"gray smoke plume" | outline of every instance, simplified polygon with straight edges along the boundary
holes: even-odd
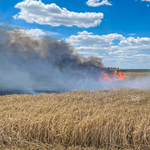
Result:
[[[1,27],[0,30],[0,95],[7,93],[28,93],[35,94],[49,92],[67,92],[75,89],[80,90],[97,90],[106,88],[119,87],[121,86],[137,88],[147,88],[150,84],[150,78],[148,77],[144,79],[128,80],[116,81],[112,83],[107,83],[103,81],[99,81],[98,79],[101,74],[101,70],[106,70],[108,74],[112,72],[106,68],[105,68],[100,58],[94,57],[86,58],[77,53],[75,53],[75,49],[70,45],[60,40],[49,37],[43,37],[35,38],[31,36],[23,34],[17,30],[9,30]]]
[[[75,89],[89,90],[96,89],[90,84],[94,84],[96,78],[100,73],[100,67],[103,68],[104,66],[101,59],[94,57],[86,58],[74,52],[74,48],[70,45],[60,40],[55,39],[50,37],[43,37],[35,38],[31,36],[23,34],[17,30],[7,30],[1,27],[0,30],[0,91],[20,91],[32,93],[36,91],[69,91]]]

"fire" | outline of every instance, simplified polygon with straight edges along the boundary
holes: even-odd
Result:
[[[117,70],[112,71],[114,72],[107,73],[103,71],[101,71],[101,77],[100,75],[99,80],[106,80],[104,81],[113,80],[113,81],[116,80],[114,81],[118,80],[122,80],[126,78],[129,78],[122,72],[117,72]]]

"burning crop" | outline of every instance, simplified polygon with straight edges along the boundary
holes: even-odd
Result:
[[[125,74],[121,72],[117,73],[117,69],[113,72],[106,68],[103,64],[101,59],[97,57],[92,57],[86,58],[79,54],[75,52],[75,48],[68,44],[60,40],[54,39],[50,37],[43,37],[35,38],[22,33],[17,30],[7,30],[0,27],[0,35],[1,33],[0,42],[0,64],[1,62],[0,68],[1,72],[0,73],[1,78],[0,79],[0,91],[19,91],[22,93],[35,93],[47,91],[64,92],[72,91],[73,89],[84,90],[96,90],[106,88],[108,88],[108,84],[104,81],[109,80],[113,81],[120,80],[127,78]]]
[[[87,58],[75,52],[75,48],[68,44],[60,40],[49,37],[43,37],[35,38],[20,32],[17,30],[7,30],[3,28],[0,28],[0,77],[0,94],[7,93],[8,90],[10,94],[17,93],[21,93],[36,94],[50,92],[48,93],[55,92],[57,93],[62,92],[67,92],[71,91],[75,89],[80,90],[96,90],[117,87],[123,86],[124,87],[143,87],[145,84],[145,80],[141,81],[139,86],[137,82],[132,80],[125,81],[128,77],[122,72],[113,71],[104,66],[101,59],[97,57],[91,57]],[[146,84],[148,84],[150,80],[146,81]]]
[[[150,82],[149,78],[145,78],[140,81],[132,80],[124,80],[129,77],[122,72],[112,71],[104,66],[101,59],[96,57],[86,58],[75,52],[74,48],[70,45],[62,41],[48,37],[44,37],[36,38],[25,35],[15,30],[8,31],[0,29],[0,85],[0,94],[9,91],[13,94],[18,92],[21,93],[29,93],[34,95],[14,95],[0,96],[0,149],[15,147],[27,149],[64,149],[72,147],[76,149],[116,149],[114,148],[122,149],[133,148],[138,149],[142,147],[148,149],[150,141],[149,132],[150,95],[149,91],[143,91],[131,89],[114,88],[107,90],[98,90],[108,88],[125,86],[128,87],[148,87]],[[52,94],[44,94],[51,91]],[[38,94],[42,92],[43,94]],[[60,94],[55,94],[60,92]]]
[[[120,71],[121,72],[117,72],[116,68],[114,71],[108,71],[110,72],[101,70],[101,74],[99,78],[99,80],[110,81],[122,80],[126,78],[128,78],[124,73]]]

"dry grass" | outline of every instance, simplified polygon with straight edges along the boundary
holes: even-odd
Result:
[[[121,89],[115,89],[95,91],[75,91],[67,93],[55,94],[33,95],[14,95],[0,96],[0,149],[7,149],[56,149],[54,150],[62,149],[75,150],[80,149],[84,150],[105,149],[150,149],[150,91],[143,91],[131,89]]]
[[[149,76],[150,78],[150,72],[125,72],[126,75],[130,78],[143,78]]]

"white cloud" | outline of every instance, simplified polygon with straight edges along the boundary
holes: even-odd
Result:
[[[103,59],[104,65],[110,67],[114,66],[122,68],[150,68],[148,65],[147,65],[150,59],[150,38],[146,37],[136,37],[138,38],[132,37],[128,37],[126,38],[122,35],[117,33],[113,33],[105,35],[95,35],[91,32],[84,31],[82,32],[78,32],[78,34],[76,35],[72,35],[66,39],[66,42],[70,43],[70,44],[75,46],[77,51],[78,52],[83,55],[87,57],[90,56],[97,56]],[[116,43],[115,40],[119,40]]]
[[[46,33],[44,32],[40,29],[36,29],[38,28],[34,29],[19,29],[17,30],[25,34],[30,35],[35,37],[46,36]]]
[[[137,34],[134,33],[130,33],[127,35],[133,36]]]
[[[37,29],[15,29],[16,32],[21,32],[21,33],[29,35],[35,37],[47,36],[56,35],[61,35],[59,33],[48,31],[44,31],[40,29],[36,28]]]
[[[140,0],[143,1],[150,2],[150,0]]]
[[[141,46],[146,45],[150,45],[150,38],[144,37],[141,38],[137,37],[138,38],[130,37],[126,38],[128,39],[124,39],[120,41],[119,45],[125,45],[123,46],[132,45],[143,45]]]
[[[80,54],[83,55],[85,56],[83,57],[88,57],[93,56],[103,58],[103,56],[99,56],[99,54],[95,52],[85,51],[81,51]]]
[[[98,2],[101,0],[88,0],[86,3],[87,5],[93,7],[97,7],[103,5],[113,5],[109,2],[107,1],[109,0],[102,0],[102,2]]]
[[[45,4],[40,0],[39,1],[35,0],[24,0],[24,1],[19,3],[15,5],[15,9],[16,8],[20,9],[20,12],[12,17],[14,17],[14,19],[22,19],[29,23],[37,23],[43,25],[60,26],[62,25],[70,27],[73,26],[88,28],[90,27],[94,27],[100,24],[104,16],[104,14],[102,13],[89,12],[81,13],[70,11],[65,8],[61,8],[54,3],[49,4]]]
[[[109,49],[107,50],[114,49],[112,45],[114,40],[122,40],[125,38],[120,34],[115,33],[99,36],[101,35],[95,35],[91,32],[84,31],[82,32],[78,32],[78,35],[71,35],[68,39],[67,37],[66,42],[70,43],[74,46],[75,46],[79,49],[85,49],[86,51],[86,49],[90,50],[88,49],[98,50],[102,49],[104,50]],[[111,49],[110,47],[111,45]]]

